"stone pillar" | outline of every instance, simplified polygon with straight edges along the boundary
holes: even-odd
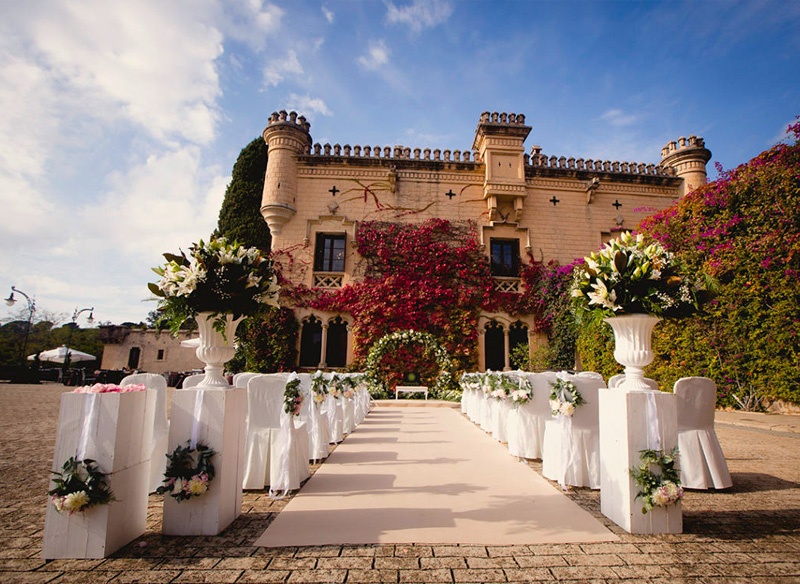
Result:
[[[504,347],[504,371],[511,371],[510,362],[510,347],[509,336],[510,332],[509,329],[504,327],[503,331]]]
[[[320,362],[318,367],[321,369],[327,368],[327,354],[328,332],[329,324],[324,322],[321,326],[322,331],[321,344],[321,351]]]

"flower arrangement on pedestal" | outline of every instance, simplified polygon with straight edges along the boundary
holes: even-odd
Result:
[[[152,270],[162,278],[156,283],[149,283],[148,288],[158,299],[158,309],[162,314],[160,322],[168,326],[175,334],[187,319],[196,317],[200,312],[210,312],[215,319],[215,329],[224,332],[226,314],[236,319],[257,314],[269,306],[277,307],[279,288],[272,263],[256,248],[246,248],[237,242],[229,243],[224,237],[217,237],[206,243],[201,240],[190,247],[188,255],[181,251],[179,255],[165,252],[166,263]]]
[[[61,472],[52,471],[55,476],[53,480],[54,488],[48,492],[55,508],[59,513],[66,512],[70,514],[84,511],[93,506],[109,504],[113,499],[113,494],[106,481],[106,475],[100,471],[96,461],[89,459],[79,460],[71,456],[63,465]]]
[[[684,274],[681,263],[657,241],[647,242],[641,233],[634,237],[630,232],[624,232],[618,238],[607,243],[601,251],[591,253],[575,271],[571,294],[577,314],[588,312],[601,317],[608,317],[624,314],[648,314],[660,317],[676,317],[687,316],[697,311],[699,303],[698,296],[705,292],[705,283]]]
[[[215,469],[211,461],[216,452],[204,444],[197,444],[193,449],[188,441],[186,447],[178,446],[172,453],[167,455],[168,461],[162,486],[157,488],[156,493],[161,494],[168,494],[179,502],[203,495],[208,490],[209,486],[215,475]]]
[[[551,410],[552,416],[563,416],[570,417],[574,415],[576,408],[583,404],[584,400],[574,383],[562,379],[558,379],[551,384],[551,390],[549,398],[549,403]]]
[[[679,470],[674,467],[678,454],[677,447],[666,453],[661,450],[653,450],[645,449],[640,452],[640,466],[631,470],[631,475],[639,489],[636,497],[642,499],[643,503],[642,513],[644,514],[656,507],[665,507],[677,503],[683,496],[683,490],[681,486]]]

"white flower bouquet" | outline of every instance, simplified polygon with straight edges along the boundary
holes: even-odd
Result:
[[[178,255],[165,252],[166,263],[152,270],[162,278],[156,283],[149,283],[148,288],[159,300],[158,309],[162,314],[161,322],[168,325],[174,334],[186,320],[195,317],[201,312],[210,312],[216,315],[231,314],[236,318],[255,315],[269,306],[278,306],[279,285],[271,261],[265,258],[257,248],[246,248],[237,242],[230,243],[224,238],[211,238],[208,243],[200,242],[191,246],[188,255],[182,252]]]
[[[634,237],[630,232],[623,232],[619,238],[607,243],[603,249],[584,258],[584,264],[576,269],[571,290],[577,313],[589,312],[596,313],[603,318],[616,315],[637,313],[665,317],[676,317],[687,316],[697,311],[699,303],[698,296],[706,291],[699,280],[693,280],[682,273],[680,262],[657,241],[647,242],[641,233]]]
[[[557,381],[551,384],[551,390],[549,398],[550,409],[553,416],[563,416],[570,417],[574,415],[576,408],[585,403],[583,398],[574,383],[561,379],[557,379]]]

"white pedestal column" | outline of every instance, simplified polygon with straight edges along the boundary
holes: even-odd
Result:
[[[211,461],[215,469],[215,477],[204,495],[179,502],[166,493],[164,498],[163,533],[169,535],[218,535],[241,513],[244,457],[246,405],[246,390],[242,388],[225,389],[217,388],[194,388],[174,391],[170,426],[169,453],[180,445],[185,446],[192,436],[197,392],[202,392],[202,402],[197,430],[197,441],[213,449],[216,453]]]
[[[656,507],[646,514],[642,513],[642,500],[636,498],[638,488],[630,474],[630,469],[640,465],[640,451],[644,449],[657,449],[668,451],[677,446],[677,420],[675,395],[657,391],[625,390],[617,388],[599,391],[600,454],[601,466],[601,512],[629,533],[640,534],[682,533],[682,516],[681,503],[664,507]],[[657,430],[648,418],[648,399],[654,400]],[[653,444],[656,431],[659,443]]]
[[[71,515],[65,512],[58,513],[49,500],[47,505],[42,555],[44,559],[69,558],[105,558],[145,532],[146,526],[152,441],[156,396],[154,389],[136,392],[95,394],[94,420],[87,420],[87,402],[93,397],[89,394],[67,393],[61,395],[59,421],[52,469],[60,472],[64,463],[71,457],[76,456],[85,423],[89,424],[84,458],[96,460],[99,468],[105,474],[114,499],[110,504],[94,507]]]

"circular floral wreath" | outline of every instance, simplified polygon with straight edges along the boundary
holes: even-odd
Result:
[[[159,494],[168,494],[179,502],[203,495],[208,490],[209,486],[215,475],[215,469],[210,459],[217,453],[204,444],[198,444],[195,448],[191,448],[187,440],[187,446],[178,446],[171,454],[167,454],[168,462],[164,475],[163,484],[155,490]]]
[[[678,456],[678,450],[677,446],[667,453],[661,450],[640,450],[640,459],[641,463],[639,467],[631,469],[631,475],[640,490],[637,494],[637,498],[642,498],[643,504],[642,513],[645,514],[656,507],[665,507],[678,502],[683,496],[683,488],[681,487],[679,470],[674,467]]]
[[[551,387],[551,391],[549,397],[549,403],[551,410],[552,416],[571,416],[575,413],[575,409],[584,403],[584,399],[573,382],[558,378],[555,382],[550,383]]]
[[[59,513],[66,512],[70,514],[83,511],[93,506],[107,504],[114,500],[113,494],[106,480],[106,475],[100,471],[96,461],[91,459],[79,460],[71,456],[63,465],[61,472],[51,471],[56,476],[52,479],[55,487],[48,492],[55,508]]]
[[[454,373],[452,361],[449,354],[433,335],[425,332],[408,330],[394,332],[384,336],[375,343],[367,356],[365,370],[365,377],[370,386],[383,387],[385,383],[379,369],[380,362],[386,353],[397,350],[404,345],[413,343],[422,345],[424,353],[435,359],[439,369],[439,374],[432,388],[432,393],[437,394],[451,388],[454,384]]]

